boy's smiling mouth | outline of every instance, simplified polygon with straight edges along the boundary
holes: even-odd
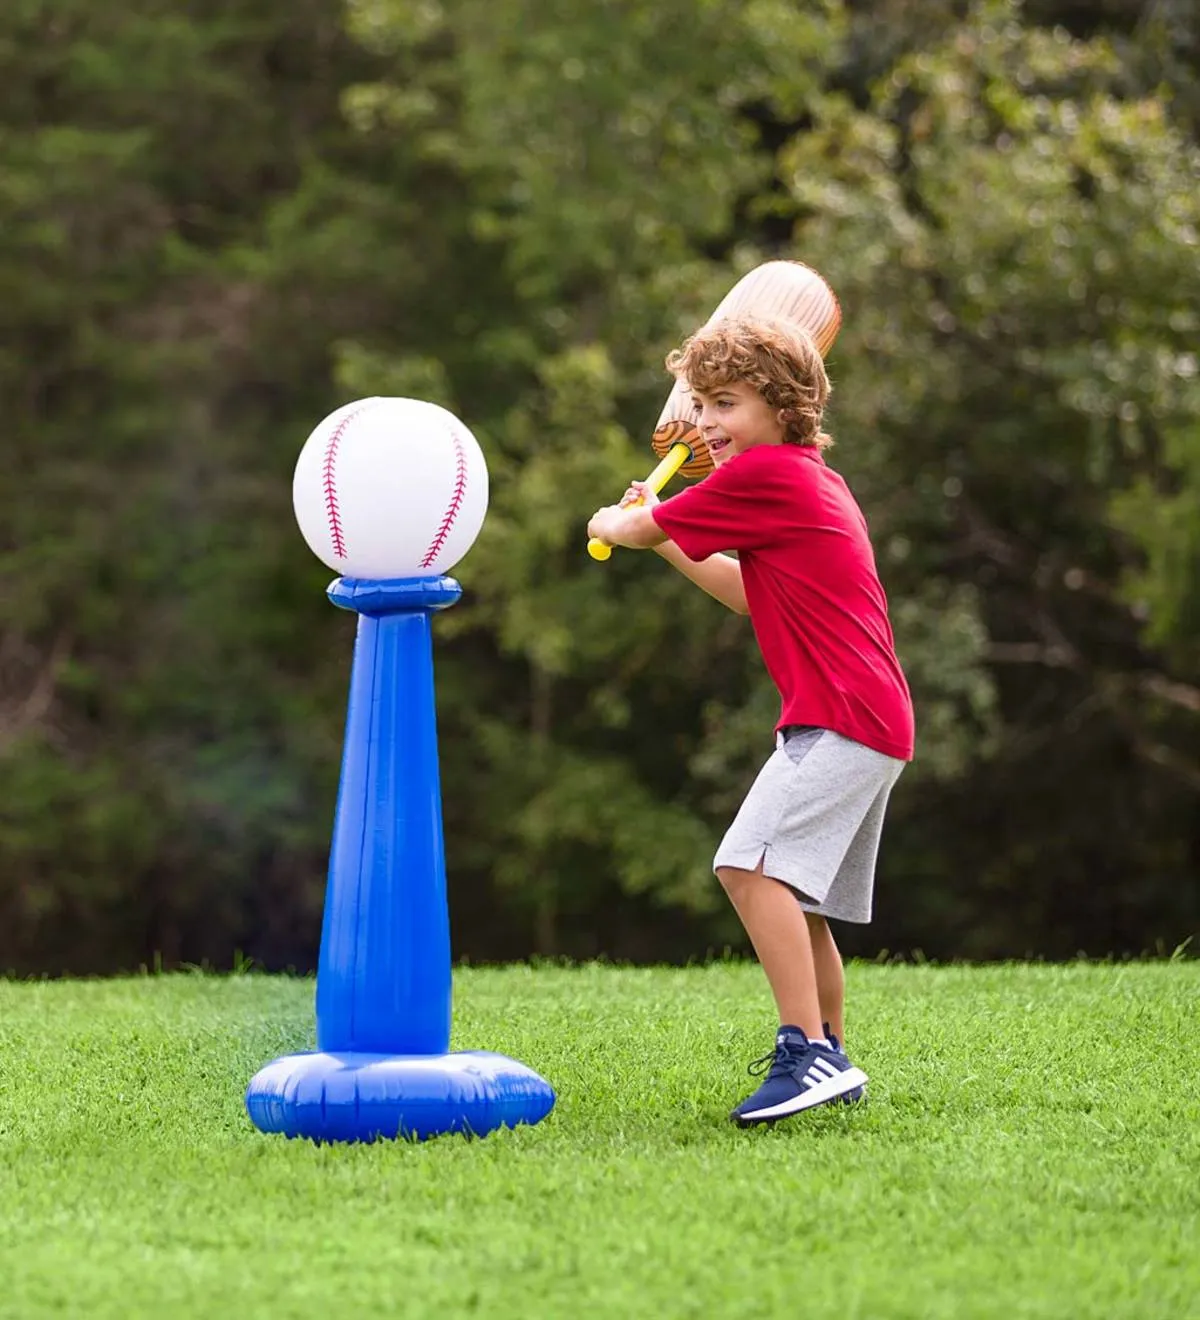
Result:
[[[706,437],[705,442],[711,455],[715,456],[724,450],[731,442],[728,437]]]

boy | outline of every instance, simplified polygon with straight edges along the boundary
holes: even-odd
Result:
[[[715,855],[714,868],[752,942],[776,1001],[780,1023],[773,1052],[750,1067],[767,1069],[765,1081],[730,1114],[742,1127],[772,1121],[824,1103],[861,1098],[867,1075],[851,1064],[842,1046],[844,987],[841,958],[825,918],[869,922],[876,856],[888,795],[913,751],[912,701],[898,660],[864,517],[841,477],[824,464],[822,418],[830,387],[821,356],[808,332],[786,321],[726,320],[700,330],[667,358],[667,368],[687,383],[696,405],[696,423],[715,467],[701,483],[660,504],[643,483],[634,482],[621,505],[601,509],[591,518],[587,534],[627,548],[652,548],[728,608],[750,616],[764,662],[782,697],[775,746]]]

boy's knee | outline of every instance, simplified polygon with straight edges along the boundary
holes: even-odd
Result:
[[[720,866],[715,869],[715,874],[728,896],[733,899],[745,891],[748,886],[762,881],[763,877],[761,870],[755,871],[747,871],[739,868]]]

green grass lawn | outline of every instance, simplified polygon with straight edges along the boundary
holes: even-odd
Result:
[[[456,972],[454,1048],[495,1048],[536,1068],[558,1088],[558,1106],[543,1124],[474,1141],[452,1136],[425,1143],[321,1148],[255,1132],[241,1103],[249,1076],[275,1056],[313,1045],[313,981],[265,977],[170,976],[102,982],[0,983],[0,1317],[321,1316],[662,1317],[1200,1317],[1200,962],[961,968],[856,964],[849,969],[851,1056],[873,1076],[867,1107],[815,1112],[768,1130],[737,1131],[725,1115],[751,1084],[743,1066],[770,1047],[773,1022],[759,969],[743,963],[692,969],[466,969]]]

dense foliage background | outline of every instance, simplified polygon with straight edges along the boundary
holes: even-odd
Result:
[[[715,840],[768,747],[775,703],[748,629],[650,555],[618,554],[602,569],[581,552],[586,516],[652,462],[646,439],[667,386],[661,359],[746,268],[771,255],[800,257],[824,271],[842,298],[846,326],[831,358],[835,462],[867,511],[918,711],[919,757],[894,794],[875,924],[845,931],[849,950],[969,958],[1172,950],[1200,929],[1200,24],[1191,0],[903,0],[592,0],[136,0],[5,0],[0,23],[0,970],[56,973],[251,957],[270,967],[314,965],[354,622],[324,600],[328,572],[304,549],[290,511],[290,470],[311,426],[348,397],[398,392],[445,402],[470,424],[487,452],[494,494],[483,536],[458,571],[464,601],[435,624],[443,786],[455,951],[474,960],[544,954],[674,960],[742,944],[708,867]]]

